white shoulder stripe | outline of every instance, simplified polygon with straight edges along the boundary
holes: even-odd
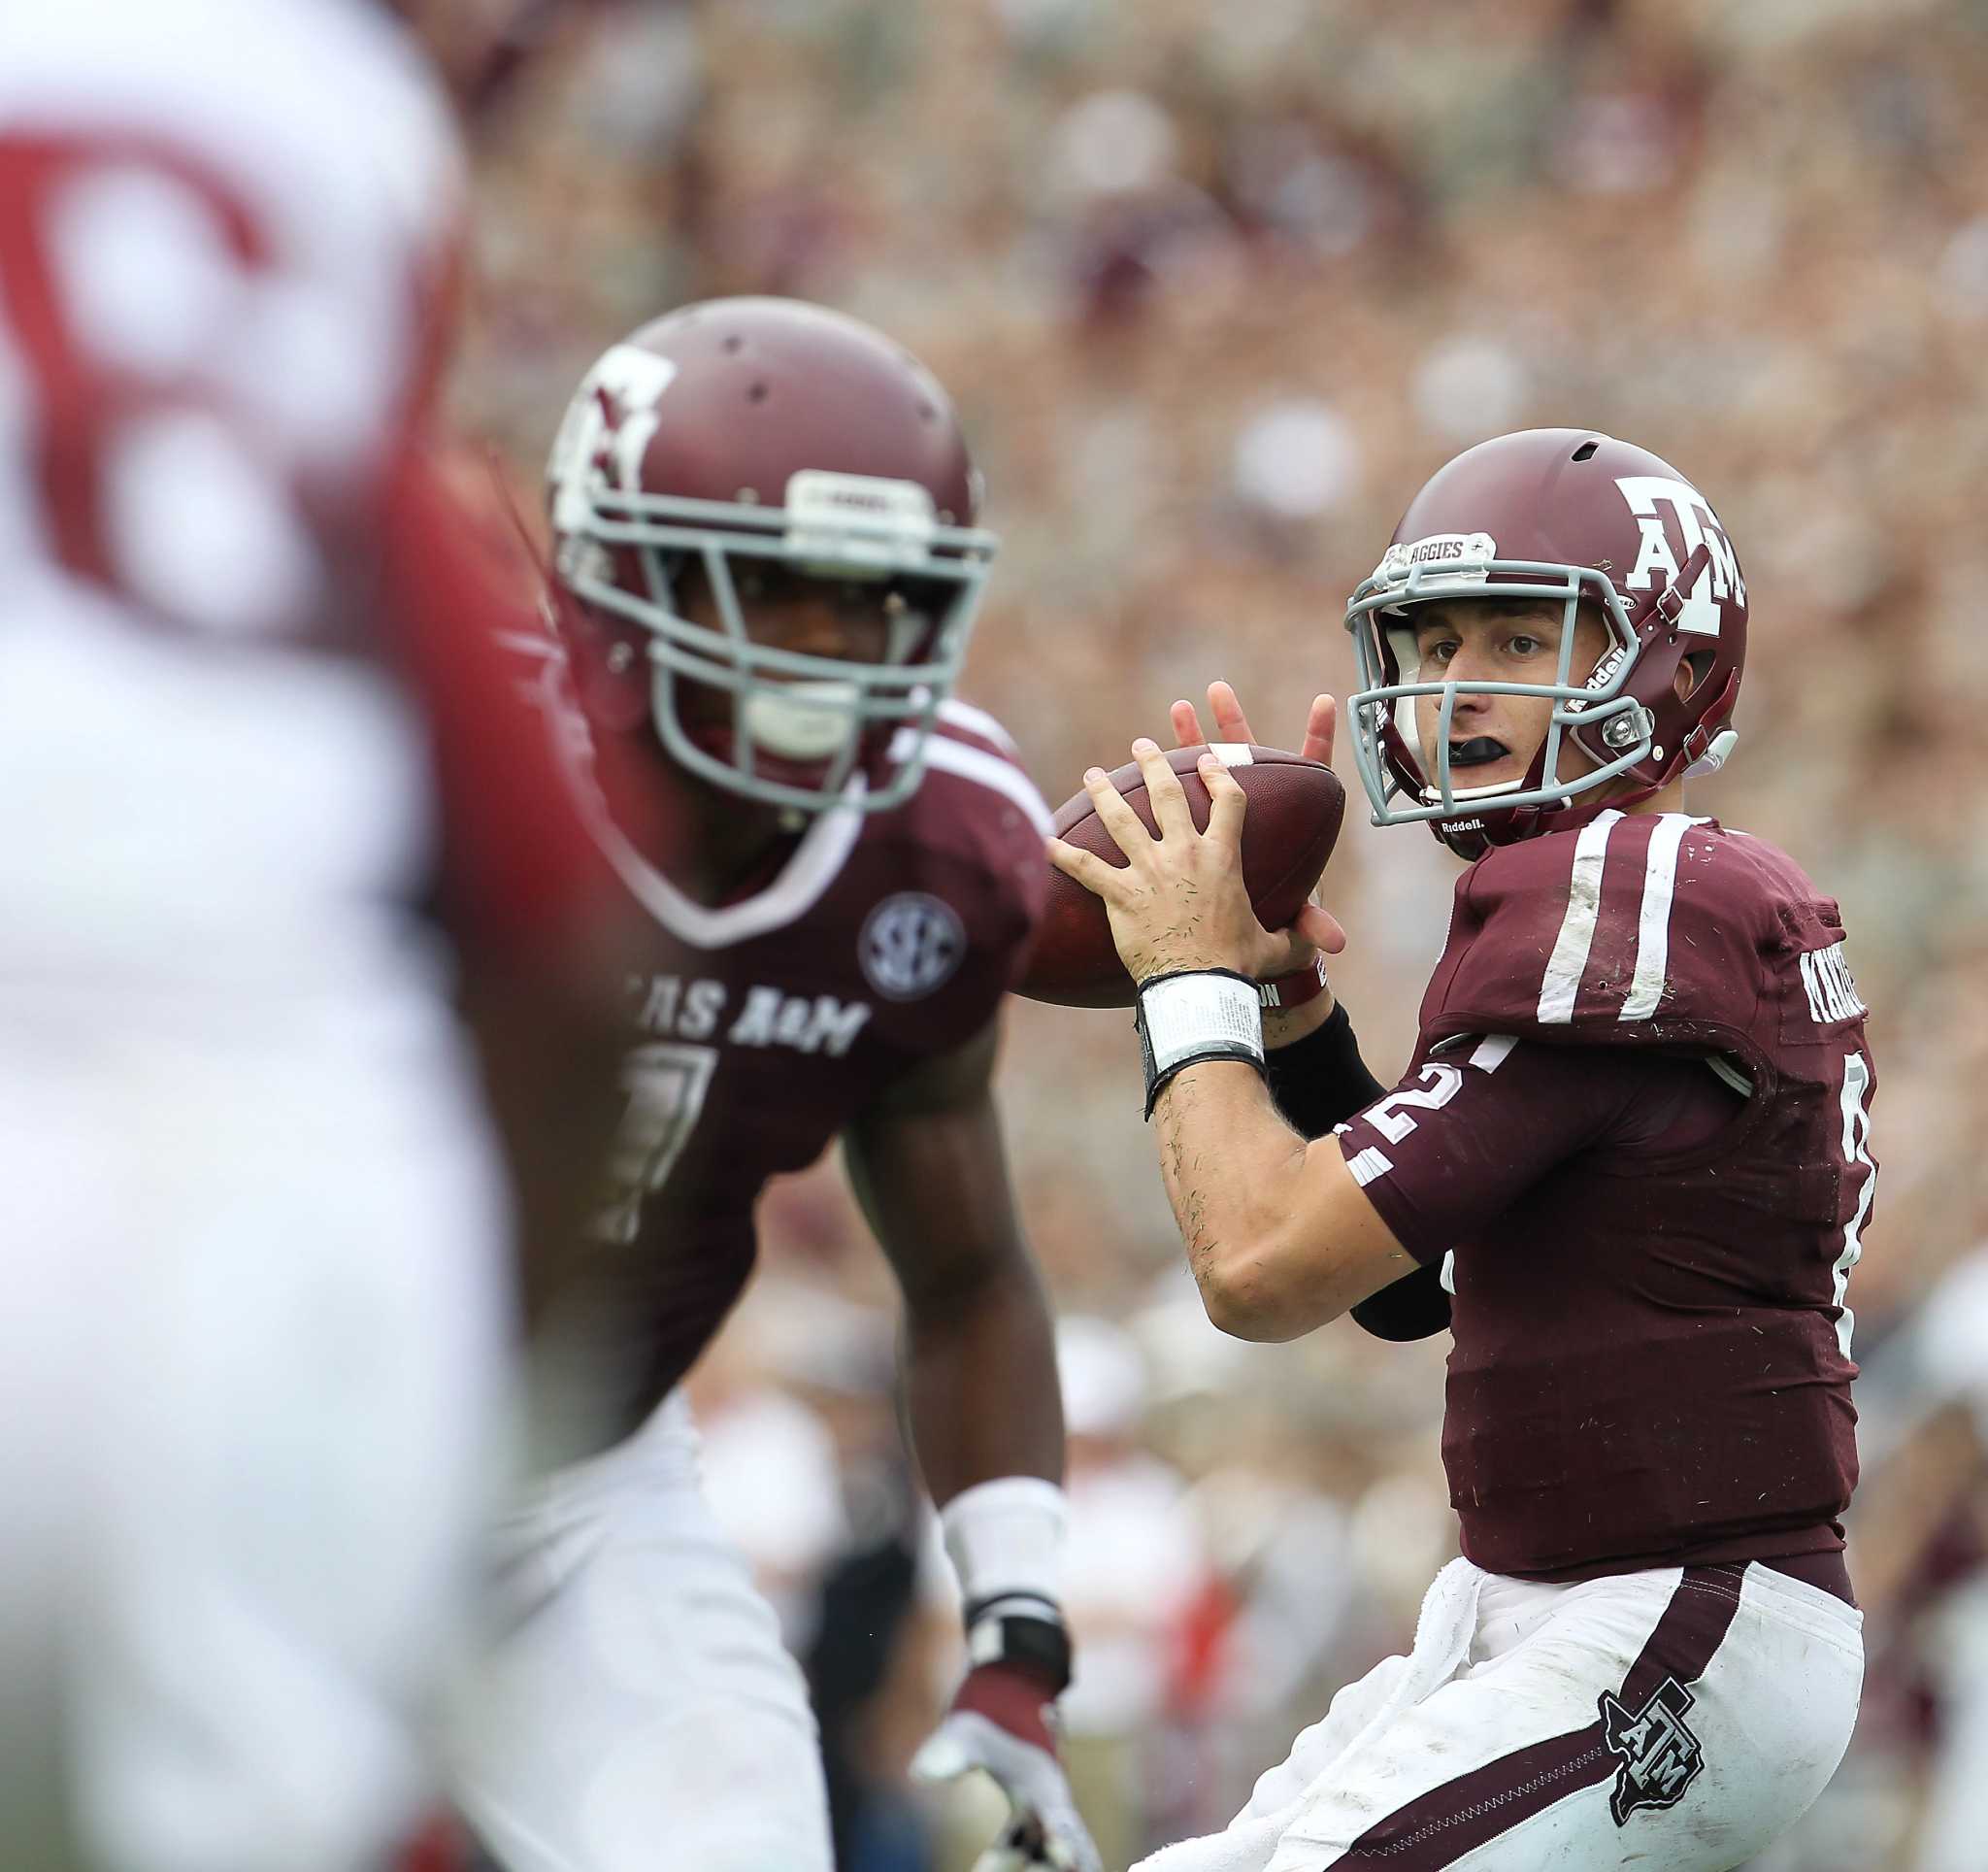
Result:
[[[1624,816],[1610,808],[1579,830],[1574,854],[1568,908],[1544,975],[1538,1006],[1538,1019],[1541,1024],[1569,1024],[1571,1020],[1599,917],[1607,842],[1612,828]]]
[[[993,715],[954,697],[941,702],[938,711],[938,719],[992,742],[1011,757],[1018,758],[1019,751],[1005,727]]]
[[[1018,806],[1041,836],[1048,837],[1052,830],[1052,818],[1039,791],[1020,769],[1002,756],[933,733],[925,740],[924,751],[929,767],[970,780],[1000,793]],[[890,750],[892,759],[905,759],[911,745],[912,731],[901,729]]]
[[[1647,852],[1643,889],[1639,916],[1637,959],[1632,982],[1618,1019],[1624,1021],[1645,1020],[1658,1009],[1667,977],[1669,923],[1673,897],[1676,865],[1682,838],[1692,826],[1706,821],[1681,814],[1664,814],[1654,827]]]
[[[1481,1037],[1468,1058],[1466,1063],[1486,1073],[1494,1073],[1505,1061],[1517,1045],[1517,1037],[1509,1034],[1492,1034]]]

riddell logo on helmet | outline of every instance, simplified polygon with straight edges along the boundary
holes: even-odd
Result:
[[[1618,643],[1614,645],[1598,661],[1595,668],[1586,681],[1585,685],[1589,690],[1601,690],[1608,685],[1627,655],[1626,647]]]

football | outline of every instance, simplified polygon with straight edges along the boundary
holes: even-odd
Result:
[[[1334,850],[1344,809],[1344,791],[1330,767],[1274,748],[1220,742],[1211,749],[1235,775],[1247,800],[1241,844],[1243,878],[1259,920],[1270,930],[1281,929],[1298,916]],[[1044,919],[1018,992],[1034,999],[1067,1006],[1131,1007],[1135,986],[1119,961],[1102,901],[1060,871],[1052,871]],[[1125,860],[1081,789],[1055,813],[1056,835],[1121,867]],[[1208,825],[1210,797],[1195,770],[1202,749],[1190,746],[1169,752],[1169,763],[1179,777],[1197,829]],[[1157,827],[1139,765],[1130,762],[1110,775],[1111,782],[1150,831]]]

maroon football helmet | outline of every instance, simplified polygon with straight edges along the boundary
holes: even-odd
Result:
[[[1636,790],[1610,798],[1617,806],[1649,796],[1680,774],[1711,773],[1727,759],[1738,738],[1729,725],[1746,651],[1747,598],[1737,556],[1708,501],[1660,457],[1591,430],[1556,429],[1510,433],[1472,448],[1441,469],[1411,501],[1378,568],[1355,592],[1346,613],[1364,686],[1349,699],[1355,756],[1378,824],[1428,821],[1439,838],[1467,857],[1551,827],[1573,800],[1610,781],[1628,779]],[[1410,612],[1417,603],[1461,597],[1555,599],[1565,603],[1557,680],[1551,685],[1421,681]],[[1457,693],[1548,696],[1554,704],[1546,739],[1524,777],[1475,788],[1456,786],[1449,763],[1448,717]],[[1610,639],[1593,671],[1572,668],[1576,609],[1593,602]],[[1425,770],[1414,723],[1414,699],[1425,694],[1444,697],[1433,773]],[[1570,737],[1593,768],[1566,782],[1557,778],[1560,747]],[[1688,660],[1689,677],[1679,696],[1676,673]]]
[[[852,318],[797,301],[743,297],[690,306],[650,323],[606,352],[584,379],[564,419],[548,467],[558,594],[580,700],[596,720],[626,731],[648,718],[674,760],[713,785],[766,803],[813,813],[842,802],[876,811],[898,805],[917,785],[933,721],[955,683],[996,543],[975,527],[979,485],[949,400],[935,379],[903,349]],[[856,662],[755,643],[739,588],[772,561],[883,611],[890,640],[880,660]],[[715,626],[686,618],[678,594],[688,571],[700,575],[721,621]],[[691,709],[682,706],[691,688],[716,692],[726,706]]]

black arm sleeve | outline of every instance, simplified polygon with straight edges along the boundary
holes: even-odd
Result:
[[[1267,1076],[1274,1098],[1287,1121],[1309,1141],[1325,1135],[1383,1095],[1386,1089],[1365,1066],[1344,1005],[1340,1003],[1323,1024],[1294,1044],[1267,1051]]]
[[[1320,1027],[1297,1043],[1269,1051],[1266,1063],[1271,1092],[1286,1120],[1307,1140],[1322,1137],[1382,1096],[1386,1089],[1365,1066],[1343,1003]],[[1425,1338],[1450,1326],[1449,1295],[1441,1287],[1441,1264],[1424,1266],[1375,1293],[1350,1311],[1356,1323],[1375,1336],[1393,1342]]]

